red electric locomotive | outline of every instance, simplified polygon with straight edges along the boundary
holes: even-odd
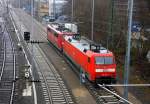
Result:
[[[90,44],[87,39],[82,39],[77,37],[79,36],[76,35],[74,36],[64,36],[63,45],[63,51],[66,56],[83,72],[90,81],[98,83],[115,83],[116,79],[116,68],[115,59],[113,53],[103,47],[99,45],[94,44]]]
[[[62,51],[62,41],[63,35],[71,35],[76,33],[72,32],[72,30],[66,27],[65,28],[65,24],[53,23],[51,25],[50,23],[47,27],[47,38],[49,42],[50,42],[61,51]]]

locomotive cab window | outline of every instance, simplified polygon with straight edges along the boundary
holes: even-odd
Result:
[[[114,62],[113,61],[113,57],[95,57],[95,62],[97,65],[102,64],[113,64]]]
[[[105,64],[113,64],[113,57],[105,57]]]
[[[95,60],[96,64],[104,64],[104,57],[95,57]]]

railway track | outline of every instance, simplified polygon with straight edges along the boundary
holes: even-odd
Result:
[[[5,29],[3,33],[3,47],[1,51],[1,56],[0,58],[1,62],[0,77],[0,104],[12,104],[13,102],[14,93],[15,87],[15,79],[16,59],[15,55],[14,46],[11,38],[8,32],[7,31],[6,26]]]
[[[101,84],[96,85],[96,87],[91,84],[91,83],[87,81],[85,84],[88,89],[95,98],[98,104],[134,104],[130,102],[119,95],[118,96],[118,91],[117,93],[113,87],[106,87],[105,85],[101,85]]]
[[[100,99],[102,103],[104,104],[108,103],[106,104],[124,104],[124,102],[120,99],[114,95],[108,92],[101,88],[98,90],[99,96],[99,101]],[[112,88],[111,91],[115,93],[117,92]]]
[[[107,85],[105,86],[106,85],[97,84],[96,86],[92,84],[88,81],[87,80],[85,84],[88,89],[95,98],[98,104],[134,104],[120,96],[113,87],[107,87]]]
[[[35,50],[34,55],[35,58],[33,59],[36,61],[38,69],[38,73],[40,78],[42,87],[43,89],[43,93],[45,100],[46,104],[74,104],[74,102],[72,98],[72,96],[69,92],[67,87],[66,87],[64,82],[63,80],[54,67],[48,60],[42,51],[39,47],[40,46],[37,46],[33,49]]]

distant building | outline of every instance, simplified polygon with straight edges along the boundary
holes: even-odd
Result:
[[[47,15],[49,15],[49,6],[47,2],[40,2],[39,6],[38,10],[39,8],[38,13],[38,15],[41,17]]]

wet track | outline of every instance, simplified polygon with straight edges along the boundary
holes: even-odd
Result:
[[[42,51],[37,45],[34,53],[34,54],[36,58],[35,59],[38,65],[41,65],[37,67],[40,69],[38,71],[40,78],[43,90],[43,92],[45,99],[46,103],[54,104],[57,103],[59,104],[60,103],[70,104],[74,103],[70,94],[68,91],[68,90],[65,85],[62,78],[61,77],[55,69],[54,67],[48,60]],[[49,69],[50,66],[50,71]]]
[[[12,40],[9,33],[7,31],[5,24],[2,25],[4,25],[3,28],[4,26],[2,33],[1,31],[2,46],[1,50],[1,54],[0,61],[1,59],[0,67],[1,65],[0,74],[0,103],[5,104],[12,104],[14,94],[15,86],[15,77],[16,65],[16,61],[14,47]]]

